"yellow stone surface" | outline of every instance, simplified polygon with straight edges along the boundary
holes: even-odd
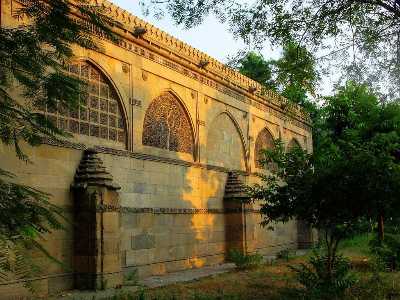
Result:
[[[121,205],[128,210],[120,214],[122,271],[126,273],[137,268],[140,277],[192,268],[222,262],[225,255],[226,219],[221,211],[224,207],[223,196],[228,170],[242,171],[242,180],[249,184],[259,182],[256,172],[254,153],[256,137],[266,127],[276,139],[280,137],[287,144],[294,139],[305,149],[312,152],[312,137],[310,127],[304,114],[297,109],[289,115],[281,109],[282,98],[270,91],[263,95],[249,93],[249,88],[254,86],[260,91],[260,85],[248,78],[228,68],[214,59],[174,38],[110,3],[102,0],[92,1],[109,8],[111,17],[119,21],[127,32],[117,29],[122,38],[119,46],[103,39],[104,53],[74,47],[76,61],[85,61],[100,71],[117,92],[120,109],[125,120],[127,136],[125,147],[100,138],[77,134],[64,145],[45,145],[32,149],[24,145],[33,164],[25,164],[17,159],[12,149],[0,144],[0,167],[16,174],[19,181],[50,193],[52,202],[71,211],[73,202],[70,186],[82,155],[82,148],[70,147],[69,143],[80,143],[88,147],[98,146],[106,148],[99,155],[116,182],[122,187],[119,193]],[[246,242],[249,251],[257,251],[263,254],[272,254],[284,248],[295,248],[297,241],[297,231],[295,222],[279,226],[277,230],[272,232],[260,227],[261,218],[258,213],[247,213]],[[155,99],[162,95],[169,95],[174,102],[173,107],[159,108],[168,116],[158,126],[162,148],[143,144],[145,115]],[[73,236],[67,231],[57,231],[48,237],[47,248],[56,257],[64,260],[67,266],[72,267]],[[66,270],[50,267],[51,273],[38,276],[36,282],[49,293],[56,293],[71,287],[73,275],[70,269]],[[190,125],[193,143],[191,153],[170,151],[175,147],[184,147],[189,142],[172,134],[183,119]],[[14,18],[11,13],[17,2],[13,0],[1,0],[1,27],[16,27],[21,21]],[[129,32],[136,26],[147,28],[147,33],[136,39]],[[209,65],[203,69],[198,67],[198,62],[202,59],[210,60]],[[113,219],[107,221],[113,229],[120,223]],[[143,245],[144,249],[132,249],[132,240],[136,237],[135,248]],[[149,212],[134,212],[135,209],[153,209]],[[6,293],[7,286],[1,286],[0,295]],[[182,118],[174,120],[177,111]]]

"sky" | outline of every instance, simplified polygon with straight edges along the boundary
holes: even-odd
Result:
[[[234,39],[232,34],[226,24],[222,24],[213,16],[209,16],[201,25],[186,31],[182,26],[176,25],[167,13],[162,19],[158,19],[150,15],[146,17],[143,13],[138,0],[110,0],[115,4],[161,29],[173,36],[224,63],[228,62],[229,58],[235,55],[239,50],[251,50],[242,41]],[[327,76],[321,82],[318,94],[330,94],[334,82],[331,78],[337,78],[337,76]],[[265,59],[277,59],[280,55],[280,49],[272,49],[267,44],[261,52]]]
[[[174,24],[173,20],[166,14],[162,19],[158,19],[151,16],[144,16],[137,0],[110,0],[115,4],[137,16],[147,21],[177,38],[215,58],[222,62],[226,62],[228,56],[232,56],[242,49],[247,49],[244,43],[234,39],[227,26],[220,23],[212,16],[208,17],[203,24],[190,30],[186,30]]]

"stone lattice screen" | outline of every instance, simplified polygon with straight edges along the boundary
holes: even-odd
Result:
[[[152,101],[146,112],[144,121],[142,141],[143,145],[156,147],[172,151],[193,154],[194,146],[193,130],[188,116],[183,106],[175,96],[170,93],[164,93]]]
[[[94,137],[111,141],[125,145],[126,143],[126,126],[120,106],[120,101],[116,91],[107,78],[94,66],[86,62],[81,61],[70,65],[69,72],[74,75],[87,82],[88,86],[87,92],[80,95],[80,100],[81,106],[74,111],[70,111],[60,106],[55,109],[48,107],[42,109],[49,120],[59,128],[71,133]]]
[[[255,164],[256,168],[263,168],[262,164],[260,162],[264,157],[263,153],[262,155],[262,150],[267,149],[272,149],[275,147],[274,144],[274,139],[271,133],[265,128],[258,134],[255,144],[255,155],[254,153]]]

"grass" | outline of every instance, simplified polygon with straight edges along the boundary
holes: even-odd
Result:
[[[352,238],[353,239],[348,239],[341,242],[339,251],[345,255],[345,256],[354,257],[360,256],[369,257],[370,253],[369,252],[369,242],[372,238],[372,234],[368,233],[360,235],[359,235]]]
[[[271,265],[262,265],[255,269],[247,270],[240,270],[214,276],[187,283],[179,283],[165,287],[145,290],[133,295],[117,297],[110,299],[123,300],[236,300],[258,300],[263,299],[276,300],[286,300],[302,299],[301,286],[297,283],[289,266],[305,262],[308,256],[293,258],[288,261],[284,259],[277,261]],[[358,279],[354,287],[348,291],[345,300],[369,300],[400,299],[400,272],[392,273],[380,273],[375,270],[368,252],[368,242],[371,236],[363,235],[343,242],[340,248],[341,253],[351,258],[353,270]]]

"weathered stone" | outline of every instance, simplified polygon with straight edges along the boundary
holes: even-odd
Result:
[[[131,249],[135,250],[146,249],[151,249],[155,247],[155,236],[147,233],[143,233],[135,236],[132,236]]]
[[[160,32],[154,26],[144,37],[149,43],[128,36],[134,22],[149,27],[144,22],[109,4],[110,16],[118,21],[129,33],[117,44],[103,39],[104,53],[74,47],[75,56],[83,59],[71,63],[71,74],[75,74],[91,83],[91,90],[82,102],[87,102],[82,113],[45,111],[46,115],[75,133],[70,138],[60,141],[45,140],[40,147],[23,147],[34,164],[26,164],[16,158],[12,149],[0,144],[0,167],[15,173],[20,182],[52,194],[51,203],[65,207],[67,218],[74,230],[53,232],[45,245],[49,252],[68,266],[74,265],[76,286],[101,287],[102,282],[109,281],[108,286],[119,286],[121,265],[137,264],[140,277],[220,262],[231,247],[268,254],[285,247],[295,247],[302,237],[296,222],[289,222],[272,233],[258,226],[262,220],[257,210],[241,206],[246,197],[240,177],[249,185],[261,182],[254,172],[265,172],[256,166],[257,137],[268,129],[274,139],[279,137],[287,144],[296,139],[305,150],[312,151],[312,138],[310,128],[305,117],[297,113],[286,115],[279,110],[279,96],[268,92],[266,97],[248,94],[248,86],[256,83],[212,59],[206,70],[199,70],[198,63],[204,54]],[[42,287],[52,293],[68,289],[70,283],[53,280],[61,268],[46,261],[35,253],[34,257],[45,267]],[[11,27],[23,24],[11,14],[23,1],[1,1],[2,26]],[[1,285],[0,295],[17,294],[23,289],[17,285],[10,289]],[[103,274],[107,267],[114,276]],[[227,178],[227,172],[234,170]]]
[[[117,210],[120,208],[118,195],[115,191],[120,188],[112,181],[112,176],[107,172],[101,160],[93,150],[86,150],[83,158],[75,176],[75,181],[72,186],[74,195],[75,209],[74,261],[75,281],[75,288],[80,289],[101,289],[115,287],[119,286],[122,282],[120,244],[120,214]]]

